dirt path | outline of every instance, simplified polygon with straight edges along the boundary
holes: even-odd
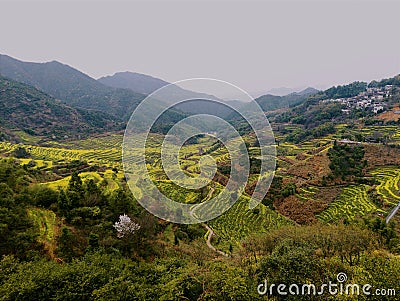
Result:
[[[214,231],[206,224],[202,224],[204,228],[206,228],[208,232],[208,234],[206,242],[207,246],[212,250],[226,257],[229,257],[229,254],[215,248],[211,243],[212,236],[214,235]],[[197,218],[194,216],[194,212],[197,208],[197,207],[201,205],[203,203],[199,203],[199,204],[194,205],[191,209],[189,213],[190,214],[192,218]],[[209,192],[206,198],[205,197],[205,201],[208,201],[210,199],[211,199],[213,192],[214,194],[215,189],[212,187]]]
[[[209,248],[214,251],[226,257],[230,257],[228,256],[230,255],[222,251],[215,248],[211,243],[211,239],[214,234],[214,232],[208,225],[204,224],[203,223],[203,227],[205,227],[208,231],[209,233],[207,237],[206,243]]]
[[[193,206],[190,211],[189,213],[191,217],[196,219],[198,218],[194,216],[194,213],[198,206],[202,205],[202,204],[210,199],[211,199],[211,197],[215,190],[212,186],[207,196],[204,201],[205,202],[202,202]]]

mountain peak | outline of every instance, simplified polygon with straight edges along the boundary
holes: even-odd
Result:
[[[139,73],[128,71],[124,71],[122,72],[118,72],[111,76],[106,76],[98,79],[99,82],[105,85],[115,88],[120,88],[129,89],[138,93],[144,94],[148,95],[162,87],[169,84],[169,83],[163,80],[147,75]]]
[[[295,93],[298,95],[309,95],[314,94],[319,92],[320,91],[312,87],[307,87],[307,88],[301,91]]]

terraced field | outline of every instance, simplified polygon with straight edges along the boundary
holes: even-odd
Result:
[[[31,165],[29,164],[35,165],[31,167],[33,168],[42,169],[46,170],[51,168],[53,166],[53,162],[52,161],[44,160],[35,160],[28,158],[26,159],[19,159],[21,165]]]
[[[380,183],[379,183],[376,188],[377,193],[382,196],[386,203],[390,205],[397,205],[400,201],[400,189],[399,185],[400,181],[400,168],[394,167],[382,167],[370,172]]]
[[[349,132],[353,134],[360,134],[360,133],[365,137],[372,137],[377,135],[382,137],[386,137],[390,143],[400,144],[400,127],[395,125],[386,125],[384,126],[367,126],[360,129],[356,129],[346,130]]]
[[[271,210],[260,203],[255,209],[249,209],[249,198],[243,195],[227,212],[213,220],[209,221],[208,224],[212,227],[216,234],[218,236],[225,240],[233,240],[237,243],[251,233],[260,233],[286,225],[293,223],[276,212]]]
[[[114,173],[112,170],[107,170],[104,172],[83,172],[79,174],[83,182],[88,181],[86,180],[92,179],[98,184],[102,183],[106,188],[106,192],[111,192],[117,190],[120,186],[120,181],[124,176],[123,172]],[[62,189],[66,189],[70,180],[71,176],[67,176],[59,180],[43,183],[40,185],[44,185],[55,190]]]
[[[82,150],[50,147],[44,147],[33,145],[26,145],[14,144],[7,142],[0,142],[0,154],[10,154],[18,147],[22,146],[26,148],[34,160],[39,160],[50,161],[55,163],[75,161],[74,160],[86,161],[90,164],[99,164],[104,166],[117,167],[121,167],[121,151],[118,149],[80,149]]]
[[[85,161],[90,165],[96,165],[107,167],[106,172],[81,172],[80,176],[84,182],[89,179],[93,179],[98,183],[107,183],[107,191],[113,191],[118,188],[123,177],[121,158],[121,151],[122,135],[111,135],[106,137],[99,137],[76,141],[62,142],[48,142],[46,147],[31,144],[19,145],[4,142],[0,142],[0,154],[10,156],[13,150],[19,146],[23,146],[31,154],[32,158],[20,160],[22,164],[28,164],[34,159],[37,168],[49,170],[54,166],[61,165],[76,160]],[[249,198],[244,196],[223,215],[209,222],[209,224],[218,236],[225,241],[230,241],[238,243],[250,233],[264,232],[292,222],[261,204],[255,209],[250,210],[248,206]],[[147,166],[152,178],[163,193],[175,200],[187,203],[195,204],[201,201],[205,201],[219,194],[224,187],[214,182],[207,186],[199,198],[199,192],[186,189],[178,189],[168,178],[162,168],[160,153],[161,137],[157,135],[151,135],[147,142],[146,152]],[[179,155],[182,168],[188,173],[194,175],[200,171],[198,163],[202,154],[206,153],[213,157],[217,162],[230,162],[230,155],[225,147],[216,147],[215,139],[209,138],[200,138],[198,144],[185,145],[181,150]],[[66,188],[71,177],[67,176],[59,180],[42,184],[55,189]],[[133,150],[123,155],[134,161],[140,153],[140,150]],[[47,217],[40,212],[35,213],[42,226],[46,224]],[[250,155],[256,158],[259,154],[259,148],[250,148]],[[293,145],[287,146],[294,149],[293,153],[305,150]],[[116,174],[112,170],[114,166],[120,171]],[[204,214],[200,205],[198,214]],[[43,235],[50,237],[48,233]]]
[[[319,220],[326,223],[333,222],[343,219],[349,220],[353,220],[357,216],[363,216],[371,212],[377,211],[384,212],[378,209],[374,203],[368,198],[367,193],[369,186],[360,184],[361,185],[352,185],[344,188],[341,194],[329,205],[327,209],[317,216]]]
[[[299,190],[301,191],[295,195],[301,200],[306,201],[310,200],[314,200],[316,192],[320,189],[319,188],[315,186],[310,186],[306,187],[301,187]]]

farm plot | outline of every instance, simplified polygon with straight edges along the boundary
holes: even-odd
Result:
[[[111,170],[107,170],[104,172],[83,172],[79,174],[83,182],[88,181],[86,180],[93,179],[96,183],[100,183],[105,186],[107,192],[111,192],[117,190],[120,186],[120,181],[124,176],[122,172],[115,173]],[[50,182],[41,183],[40,185],[44,185],[52,189],[56,190],[63,189],[67,189],[71,176],[68,176],[58,180]]]
[[[13,144],[8,142],[0,142],[0,153],[9,154],[18,147],[24,147],[31,155],[33,160],[38,160],[51,161],[55,163],[62,162],[78,160],[83,161],[87,161],[88,163],[105,165],[106,166],[114,166],[119,164],[121,160],[121,154],[120,150],[114,149],[83,150],[73,149],[68,149],[49,147],[41,147],[41,146]]]
[[[299,188],[299,193],[296,193],[296,195],[299,199],[303,201],[314,200],[316,192],[320,189],[319,188],[315,186],[309,186],[307,187],[303,187]]]
[[[377,194],[381,195],[385,202],[391,205],[397,205],[400,201],[399,187],[400,177],[400,169],[396,167],[392,167],[388,166],[389,167],[380,167],[370,172],[379,182],[376,188]]]
[[[340,195],[329,205],[327,209],[317,216],[319,220],[326,223],[333,222],[343,219],[349,220],[353,220],[357,216],[362,216],[374,211],[378,211],[376,205],[368,198],[367,193],[369,186],[365,185],[352,185],[348,187],[345,187]]]
[[[269,230],[278,228],[284,225],[291,224],[289,220],[276,212],[269,209],[260,203],[255,209],[249,209],[249,198],[243,195],[227,212],[213,220],[209,221],[208,223],[214,230],[217,235],[223,239],[230,240],[239,241],[252,233],[261,233]]]

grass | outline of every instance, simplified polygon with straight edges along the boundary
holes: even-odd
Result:
[[[55,229],[57,225],[57,219],[55,214],[53,211],[44,209],[36,208],[31,208],[28,210],[28,214],[33,220],[35,225],[39,230],[39,242],[52,242],[55,237]]]
[[[28,216],[33,220],[34,226],[38,229],[39,233],[38,242],[42,243],[49,253],[50,257],[55,257],[54,253],[57,247],[57,243],[56,239],[58,234],[59,225],[59,221],[57,219],[56,215],[53,211],[45,209],[39,208],[29,208],[28,211]]]
[[[41,139],[40,137],[36,136],[29,135],[29,134],[23,131],[14,131],[13,134],[14,134],[20,138],[23,143],[27,143],[30,144],[34,143],[38,143]]]

